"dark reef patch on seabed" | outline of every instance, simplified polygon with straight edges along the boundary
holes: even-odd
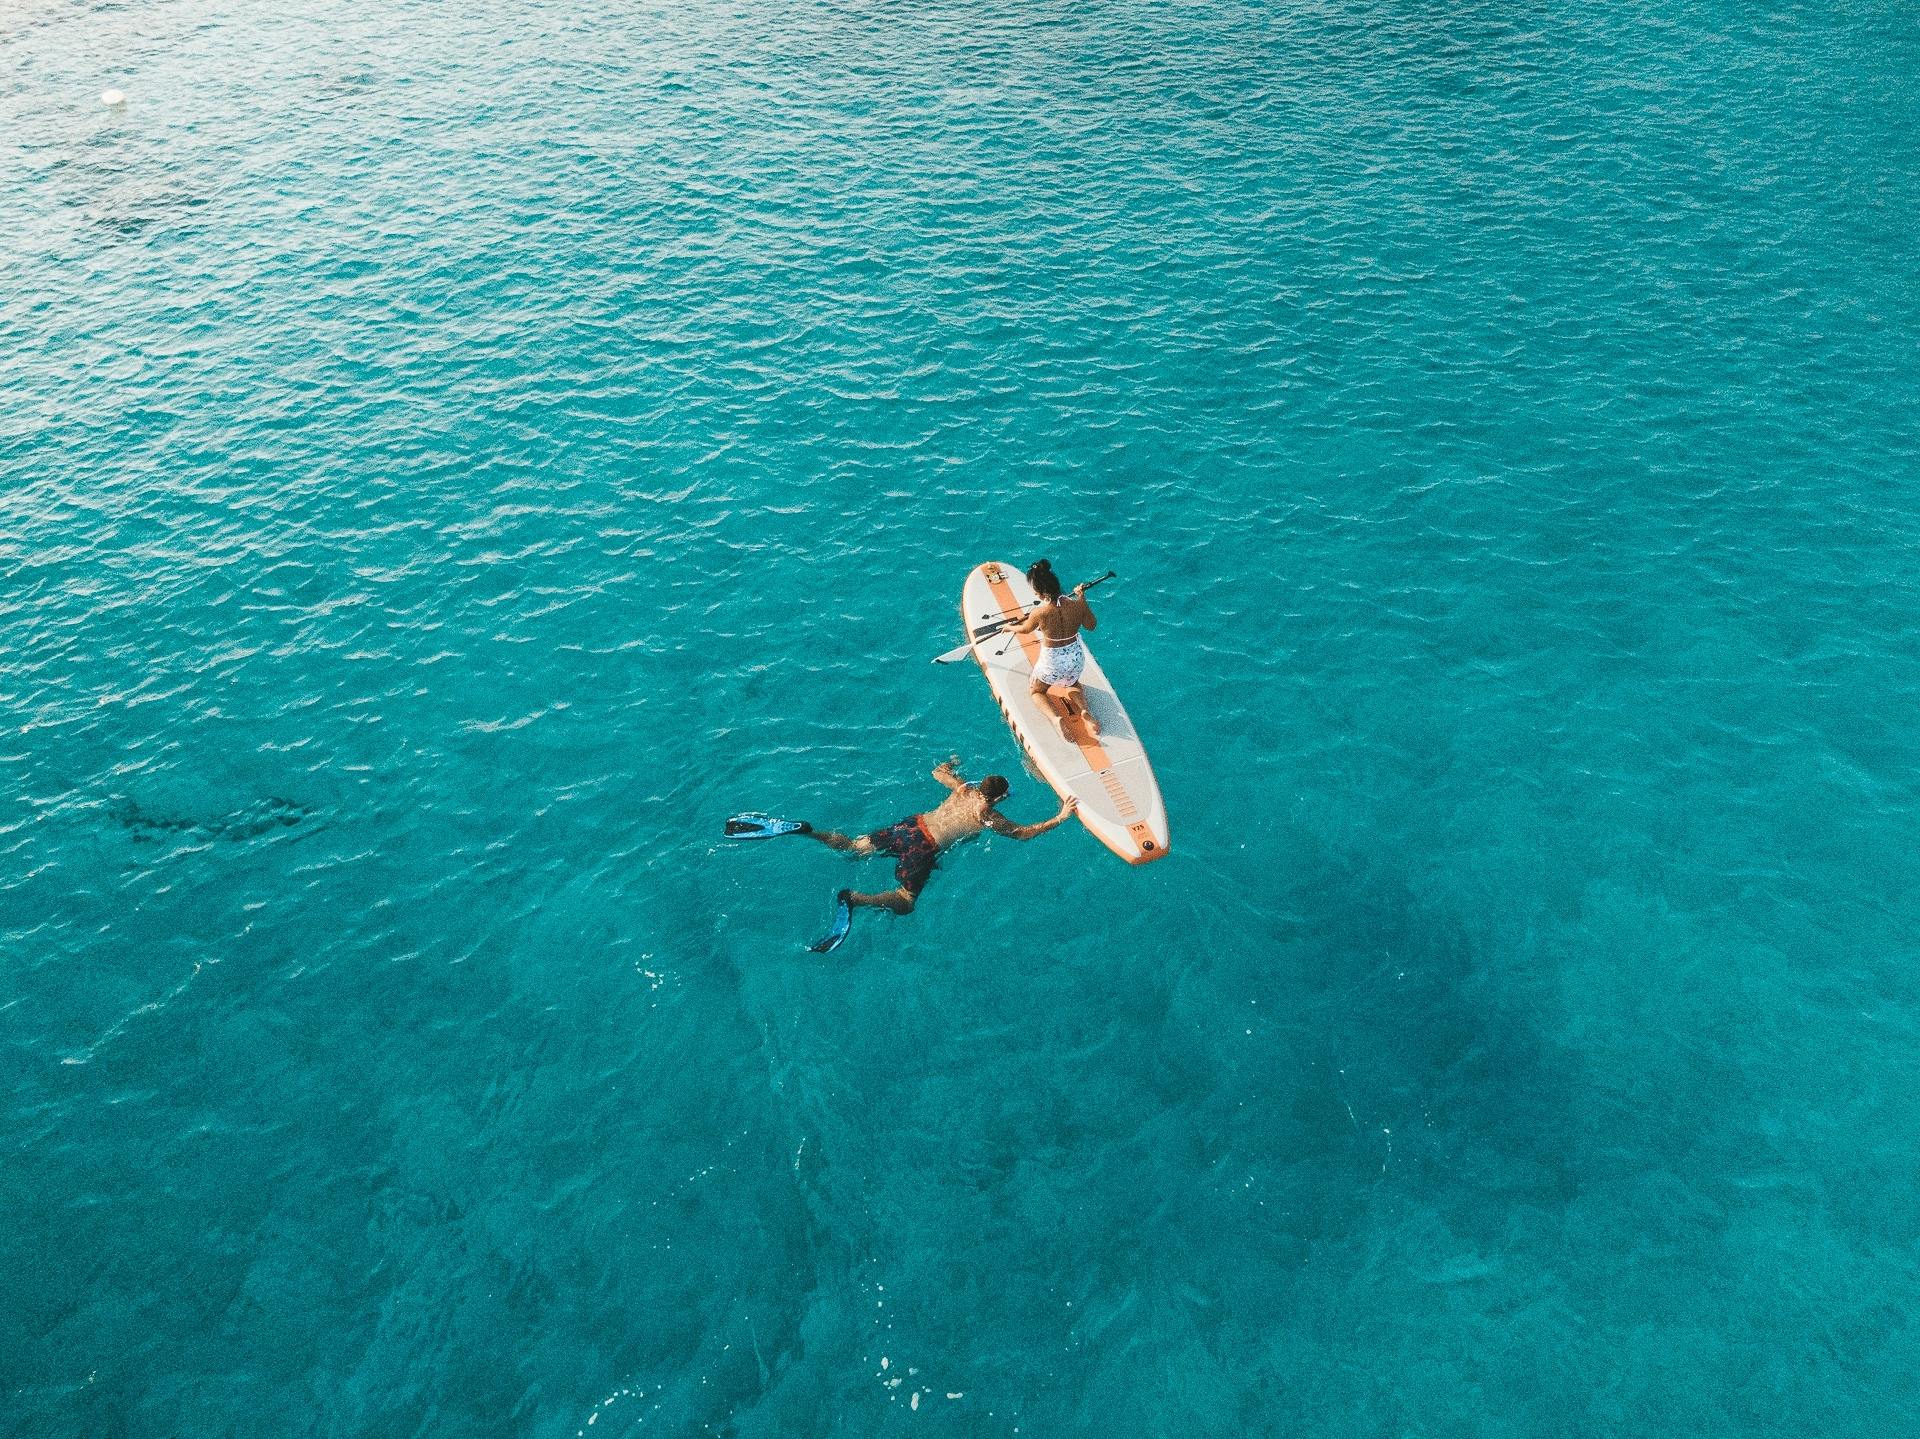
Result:
[[[119,799],[111,813],[136,841],[149,842],[171,839],[246,841],[283,829],[297,827],[314,816],[312,808],[295,800],[273,797],[225,814],[206,816],[163,812],[149,809],[130,799]]]
[[[1573,1144],[1581,1080],[1578,1059],[1545,1036],[1534,1012],[1526,955],[1505,952],[1494,920],[1474,924],[1436,909],[1403,880],[1348,861],[1331,860],[1324,873],[1306,881],[1321,896],[1317,920],[1306,942],[1319,953],[1297,976],[1301,985],[1339,1013],[1327,1015],[1328,1060],[1343,1076],[1343,1103],[1391,1119],[1397,1164],[1457,1166],[1462,1156],[1451,1149],[1462,1144],[1494,1164],[1515,1200],[1565,1204],[1578,1190]]]

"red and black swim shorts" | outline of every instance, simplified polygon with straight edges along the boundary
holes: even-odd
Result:
[[[867,837],[876,851],[896,856],[895,874],[902,888],[912,897],[918,897],[937,862],[938,849],[920,816],[916,815],[873,833]]]

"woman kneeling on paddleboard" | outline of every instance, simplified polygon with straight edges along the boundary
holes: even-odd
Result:
[[[1049,687],[1067,687],[1070,712],[1083,714],[1087,735],[1098,736],[1100,728],[1089,711],[1079,682],[1086,663],[1086,650],[1079,637],[1081,630],[1095,631],[1098,619],[1083,596],[1084,584],[1065,595],[1049,561],[1043,558],[1027,570],[1026,577],[1039,598],[1025,619],[1012,630],[1016,634],[1038,631],[1043,649],[1032,673],[1031,691],[1043,711],[1052,714],[1064,737],[1065,716],[1046,702]]]

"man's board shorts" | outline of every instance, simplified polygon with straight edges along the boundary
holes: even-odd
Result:
[[[867,836],[876,851],[898,857],[894,874],[908,895],[917,898],[937,863],[938,849],[921,816],[916,815]]]
[[[1045,686],[1070,686],[1079,683],[1086,661],[1086,650],[1077,635],[1070,643],[1059,646],[1043,646],[1032,676],[1035,683]]]

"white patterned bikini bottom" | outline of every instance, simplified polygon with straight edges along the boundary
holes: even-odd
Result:
[[[1045,686],[1070,686],[1079,683],[1086,661],[1086,651],[1077,636],[1071,643],[1060,646],[1044,646],[1033,671],[1033,682]]]

